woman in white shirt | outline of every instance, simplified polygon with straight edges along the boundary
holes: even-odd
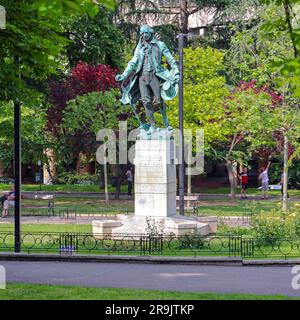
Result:
[[[268,171],[269,167],[271,163],[269,160],[267,167],[265,168],[263,167],[261,172],[259,176],[259,180],[261,180],[262,193],[263,197],[262,199],[268,199],[269,182]]]

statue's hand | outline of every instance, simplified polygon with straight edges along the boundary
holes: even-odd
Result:
[[[125,80],[125,77],[123,75],[117,74],[119,75],[116,75],[115,79],[117,82],[121,82]]]
[[[179,82],[180,78],[180,74],[176,74],[174,77],[174,81],[177,82]]]

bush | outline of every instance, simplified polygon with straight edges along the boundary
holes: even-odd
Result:
[[[300,237],[300,205],[296,204],[290,209],[288,213],[274,209],[269,214],[263,213],[259,214],[253,217],[251,224],[253,231],[255,237],[262,239],[285,238],[295,238]]]
[[[3,184],[10,184],[14,183],[14,179],[9,178],[5,177],[0,177],[0,183]]]
[[[89,186],[90,185],[95,185],[99,184],[100,177],[97,173],[96,175],[84,174],[71,173],[67,172],[62,174],[55,180],[54,184],[60,184]]]
[[[251,235],[253,231],[248,228],[236,226],[230,226],[226,225],[223,221],[219,221],[221,222],[218,222],[218,226],[217,235],[220,236],[230,235],[235,236],[244,236]]]
[[[289,169],[288,177],[289,177],[288,183],[288,187],[294,189],[300,189],[300,161],[294,161]],[[273,163],[270,168],[269,173],[270,183],[275,184],[279,182],[281,178],[283,168],[283,164],[281,163]]]

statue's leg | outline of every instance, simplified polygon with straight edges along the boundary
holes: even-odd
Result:
[[[154,75],[150,83],[152,91],[153,91],[155,99],[155,103],[159,104],[160,110],[161,116],[162,114],[162,119],[164,127],[169,129],[172,130],[172,126],[171,128],[169,122],[167,115],[166,105],[165,105],[164,101],[161,96],[161,83],[159,79]]]
[[[141,99],[146,112],[147,118],[149,119],[151,127],[156,128],[156,124],[154,119],[154,115],[152,103],[151,93],[149,83],[149,77],[143,73],[139,79],[139,87],[141,95]]]
[[[170,126],[170,125],[167,115],[166,105],[164,101],[162,99],[160,106],[160,111],[162,115],[162,119],[163,121],[164,127],[169,129],[170,130],[174,129]]]

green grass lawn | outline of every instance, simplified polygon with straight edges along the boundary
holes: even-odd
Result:
[[[289,297],[280,295],[266,295],[244,294],[228,294],[193,292],[162,291],[154,290],[108,288],[90,288],[75,286],[65,286],[49,285],[31,284],[9,283],[6,290],[0,290],[0,300],[299,300],[300,298]]]
[[[205,215],[228,216],[241,216],[244,214],[248,214],[252,213],[255,214],[263,212],[267,213],[274,209],[278,208],[278,211],[281,207],[281,202],[272,200],[253,201],[249,200],[238,200],[236,204],[229,201],[219,200],[208,200],[206,201],[200,201],[198,208],[198,215]],[[295,205],[293,203],[291,206]]]
[[[104,189],[102,189],[97,185],[88,186],[72,185],[42,185],[42,191],[49,191],[55,192],[53,191],[73,192],[71,191],[78,192],[104,192]],[[205,188],[196,188],[196,187],[192,189],[194,193],[220,194],[226,195],[230,194],[230,187],[209,188],[211,189]],[[22,191],[40,191],[40,184],[22,184]],[[261,191],[256,188],[250,188],[246,191],[251,195],[260,195]],[[11,185],[7,184],[0,184],[0,191],[10,190]],[[296,196],[300,196],[300,190],[289,190],[289,194],[294,197]],[[277,195],[280,196],[280,191],[276,190],[271,190],[273,191],[269,191],[269,194],[275,196]],[[121,192],[127,192],[127,185],[121,185]],[[115,187],[109,186],[109,192],[115,192]],[[241,189],[237,189],[237,193],[239,193]]]
[[[196,193],[216,194],[220,194],[229,195],[230,193],[230,188],[228,187],[220,187],[218,188],[211,188],[207,189],[201,188],[192,188],[193,192]],[[249,188],[248,187],[247,192],[249,195],[261,195],[261,190],[260,190],[256,188]],[[289,195],[293,197],[300,197],[300,190],[295,190],[297,189],[293,190],[289,190]],[[270,190],[269,193],[269,195],[274,196],[280,196],[280,190]],[[237,189],[237,194],[241,193],[240,192],[240,188]]]
[[[61,196],[55,196],[55,204],[54,209],[58,215],[59,210],[66,209],[75,210],[79,213],[105,213],[103,214],[111,213],[134,212],[134,200],[110,200],[107,205],[104,199],[96,198],[85,198]],[[47,209],[48,202],[44,200],[35,200],[23,199],[22,203],[24,207],[23,210],[25,214],[31,211],[32,207],[36,207],[37,211],[41,211],[42,214],[47,214],[48,210]],[[44,207],[44,211],[43,209],[38,210],[39,207]]]
[[[92,225],[90,224],[85,225],[81,224],[25,224],[23,223],[21,227],[21,231],[24,232],[32,232],[43,233],[52,232],[50,233],[57,232],[69,232],[92,233]],[[14,230],[14,225],[12,224],[0,224],[0,232],[13,232]]]
[[[256,201],[245,201],[240,200],[235,203],[218,199],[209,199],[208,201],[199,201],[198,211],[198,215],[230,216],[240,216],[251,213],[255,214],[263,212],[267,214],[273,209],[278,208],[278,213],[281,206],[281,202],[272,200]],[[61,210],[76,210],[77,213],[88,214],[107,214],[130,213],[134,213],[134,200],[111,200],[107,206],[104,200],[96,199],[58,197],[55,201],[55,214],[58,215]],[[47,203],[39,200],[23,200],[22,202],[25,207],[22,209],[24,216],[37,214],[42,215],[40,214],[48,215],[48,209],[44,208],[42,209],[38,207],[43,205],[47,208]],[[189,215],[194,214],[188,209],[185,214]],[[290,207],[294,206],[296,204],[291,202]],[[34,211],[31,206],[37,207]]]
[[[231,202],[230,199],[203,199],[199,201],[198,212],[199,215],[236,216],[242,216],[243,214],[252,213],[268,212],[272,209],[276,208],[280,209],[281,205],[281,200],[259,200],[255,201],[251,200],[239,200],[235,203]],[[58,216],[60,210],[68,209],[71,210],[76,210],[77,213],[95,214],[97,213],[101,214],[118,213],[130,213],[134,212],[134,200],[110,200],[108,205],[106,204],[104,199],[98,198],[91,198],[60,196],[55,196],[55,212]],[[33,200],[23,199],[22,202],[24,215],[29,215],[40,214],[47,215],[48,211],[47,206],[48,202],[44,200]],[[186,210],[187,214],[191,214],[191,210]],[[291,202],[290,206],[294,206],[295,202]],[[32,209],[34,206],[35,210]]]

